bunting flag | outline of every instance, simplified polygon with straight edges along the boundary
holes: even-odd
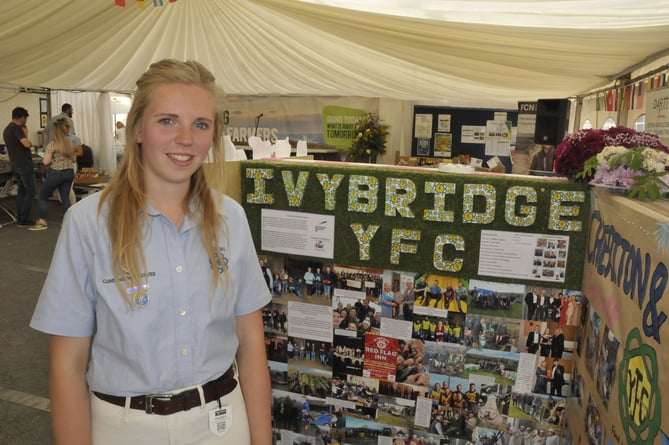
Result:
[[[636,108],[643,108],[644,104],[645,92],[645,81],[638,82],[637,89]]]
[[[147,6],[147,1],[145,0],[137,0],[137,6],[142,9],[145,9]],[[165,2],[165,0],[153,0],[153,6],[155,7],[160,6],[164,6]],[[114,0],[116,6],[125,7],[126,7],[126,0]],[[178,0],[168,0],[170,4],[171,3],[174,3]]]
[[[596,100],[596,111],[602,111],[602,95],[599,93],[597,93]]]
[[[633,85],[628,85],[624,87],[624,98],[622,102],[624,103],[624,107],[621,107],[621,110],[631,110],[633,107]]]
[[[605,111],[609,112],[614,110],[614,105],[613,90],[608,90],[606,94],[606,107]]]

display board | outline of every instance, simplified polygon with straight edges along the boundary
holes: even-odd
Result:
[[[589,303],[589,310],[583,313],[584,329],[579,333],[575,357],[574,390],[575,397],[568,407],[568,421],[573,443],[594,444],[669,444],[669,398],[665,389],[669,387],[669,350],[666,345],[669,340],[669,301],[667,297],[669,248],[669,200],[641,203],[622,196],[609,194],[605,189],[595,189],[591,217],[583,291]]]
[[[273,420],[277,443],[334,444],[417,444],[515,443],[519,440],[545,440],[546,444],[564,443],[566,402],[571,395],[573,357],[585,303],[581,290],[591,196],[584,185],[550,178],[484,174],[456,175],[428,169],[313,162],[241,161],[241,197],[273,298],[264,311],[265,336],[273,386]]]
[[[413,112],[412,156],[447,159],[456,157],[460,155],[466,155],[484,160],[493,156],[499,156],[507,165],[507,172],[511,172],[510,163],[510,149],[515,143],[515,131],[518,121],[518,110],[505,110],[424,106],[416,105]]]
[[[663,144],[669,144],[669,117],[667,112],[669,109],[669,87],[647,90],[646,97],[646,125],[645,129],[658,135]]]

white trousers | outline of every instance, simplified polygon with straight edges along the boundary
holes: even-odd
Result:
[[[250,435],[245,405],[240,384],[232,392],[220,399],[221,406],[231,408],[230,429],[221,437],[209,431],[209,412],[219,407],[217,400],[198,407],[168,415],[147,414],[143,411],[115,405],[101,400],[91,393],[92,433],[93,445],[192,445],[250,445]]]

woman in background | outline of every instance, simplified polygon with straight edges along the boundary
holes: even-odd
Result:
[[[74,171],[76,159],[76,151],[75,146],[67,137],[70,127],[69,122],[65,117],[54,122],[52,139],[47,145],[42,161],[44,165],[51,167],[47,170],[45,179],[40,189],[38,197],[39,213],[39,218],[36,224],[28,229],[32,231],[39,231],[47,229],[48,200],[56,188],[60,195],[64,213],[70,206],[70,192],[74,178]]]
[[[540,356],[544,357],[548,357],[551,355],[552,337],[550,328],[546,328],[544,332],[540,338]]]
[[[66,214],[52,262],[30,326],[50,335],[50,387],[52,423],[56,445],[179,444],[271,444],[271,393],[261,309],[272,299],[259,266],[243,208],[230,198],[211,192],[202,165],[211,148],[215,161],[223,161],[223,93],[210,72],[199,63],[164,60],[152,64],[139,80],[127,123],[127,147],[115,176],[103,191],[86,198]]]

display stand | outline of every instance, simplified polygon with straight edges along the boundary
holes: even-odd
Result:
[[[599,187],[592,190],[594,197],[590,225],[583,290],[589,302],[589,310],[583,313],[584,329],[579,337],[575,365],[574,391],[577,396],[568,409],[568,421],[573,443],[669,444],[669,400],[666,390],[669,386],[669,378],[666,371],[669,367],[669,321],[668,275],[669,251],[669,201],[664,199],[653,202],[640,202]]]
[[[273,389],[273,418],[276,437],[286,443],[416,444],[421,443],[511,443],[521,437],[563,443],[566,436],[565,409],[572,388],[573,362],[580,326],[570,301],[585,304],[581,289],[591,194],[586,186],[561,179],[484,173],[452,174],[425,168],[359,164],[268,160],[239,162],[241,199],[274,300],[264,309],[265,336]],[[535,330],[554,338],[552,346],[533,344]],[[216,176],[217,167],[209,167],[208,174]]]

